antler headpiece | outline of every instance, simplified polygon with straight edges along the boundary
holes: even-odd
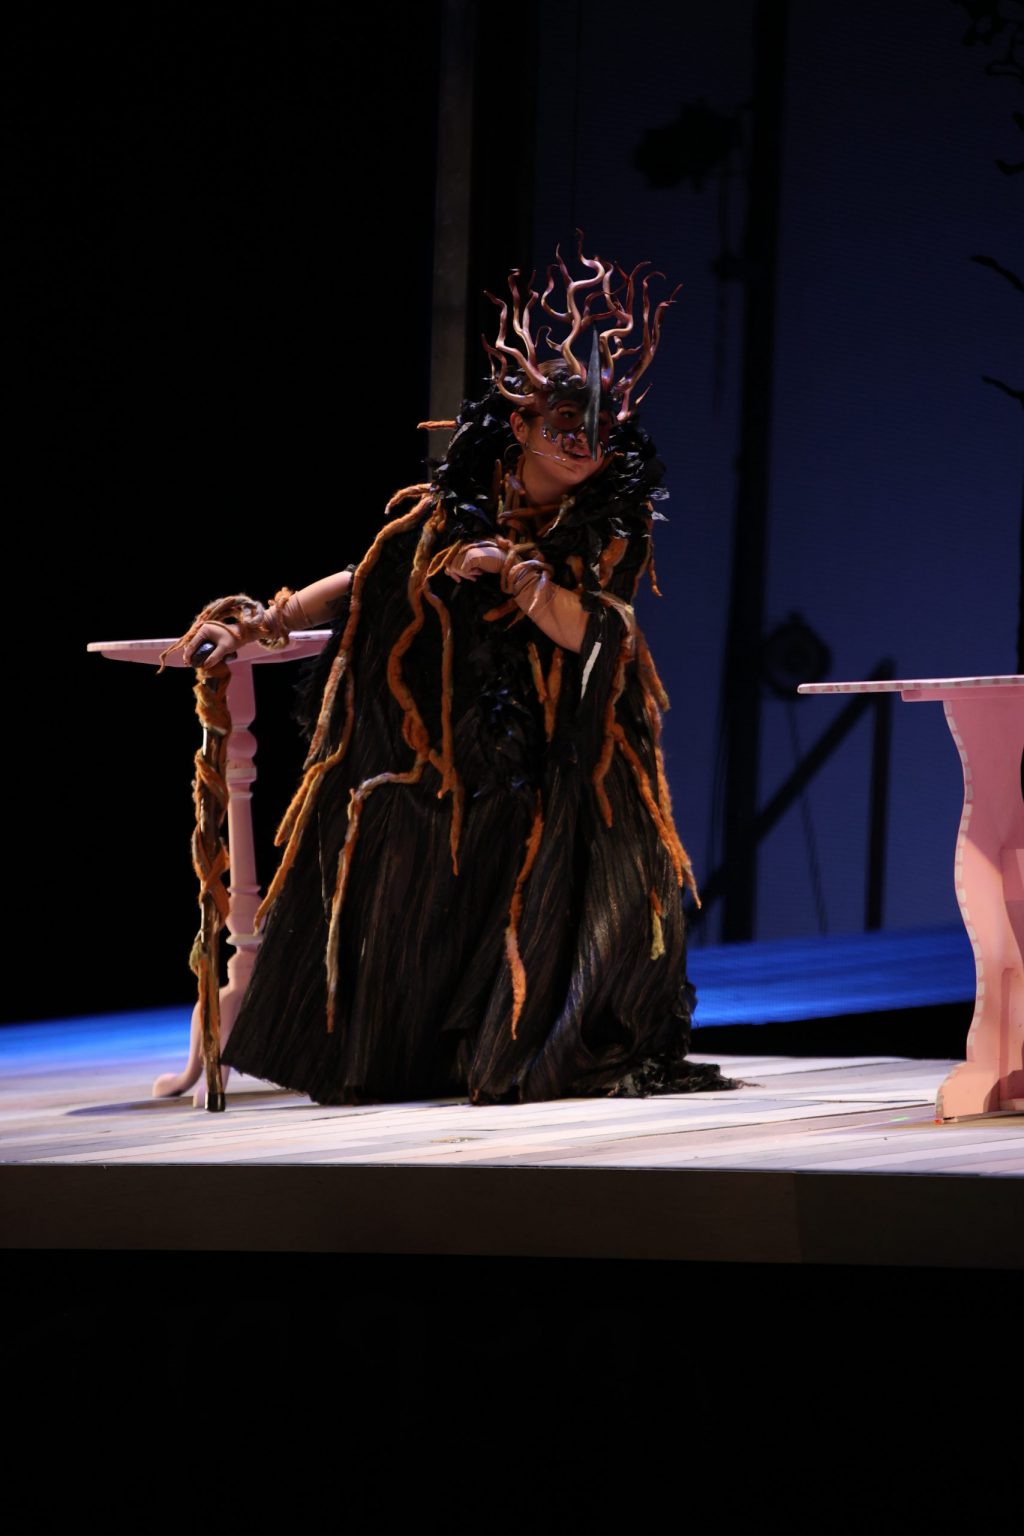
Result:
[[[619,264],[584,255],[582,231],[577,230],[577,259],[590,275],[574,280],[557,246],[555,263],[547,268],[547,283],[542,295],[533,287],[536,273],[531,274],[524,299],[519,288],[520,269],[513,269],[508,280],[512,305],[487,293],[500,312],[498,335],[494,344],[482,338],[491,360],[493,382],[506,398],[520,406],[565,389],[565,381],[548,377],[536,352],[542,341],[552,354],[560,354],[570,374],[593,400],[594,415],[600,394],[611,395],[617,421],[626,421],[644,396],[633,402],[633,391],[657,351],[664,311],[673,303],[681,285],[652,309],[649,285],[652,278],[665,276],[653,270],[640,275],[652,263],[643,260],[628,273]],[[561,343],[552,339],[553,326],[541,325],[534,336],[531,326],[532,311],[538,303],[544,314],[569,330]],[[510,372],[522,375],[533,388],[527,393],[513,391],[505,382]],[[625,345],[637,322],[633,310],[639,296],[642,325],[641,339],[633,346]],[[565,309],[558,310],[550,301],[557,284],[556,270],[564,283]],[[586,365],[576,353],[589,330],[589,359]],[[519,344],[509,340],[510,327]]]

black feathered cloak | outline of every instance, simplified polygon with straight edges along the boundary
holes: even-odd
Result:
[[[497,506],[445,497],[432,486],[415,509],[384,528],[361,566],[312,682],[313,695],[328,687],[311,756],[315,798],[270,912],[252,979],[223,1055],[224,1064],[304,1092],[321,1103],[399,1101],[457,1094],[485,1103],[732,1086],[716,1070],[686,1062],[694,993],[686,978],[682,886],[692,878],[673,826],[657,737],[664,698],[630,604],[652,553],[650,501],[615,495],[622,475],[600,475],[556,514],[529,524],[529,511],[500,525],[548,563],[556,581],[577,591],[588,616],[581,652],[562,651],[505,598],[494,575],[456,584],[441,571],[423,579],[447,545],[495,533]],[[334,911],[335,980],[329,1029],[326,951]]]

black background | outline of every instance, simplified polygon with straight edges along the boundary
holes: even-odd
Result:
[[[391,6],[387,28],[335,8],[129,7],[106,32],[92,17],[24,10],[18,23],[15,202],[20,261],[13,303],[18,377],[11,437],[15,470],[11,526],[20,554],[10,596],[13,672],[7,734],[9,879],[19,923],[1,1011],[8,1020],[188,1001],[193,985],[186,959],[196,919],[189,855],[191,757],[198,743],[188,674],[113,663],[84,651],[90,641],[179,635],[206,601],[241,590],[265,600],[282,584],[298,587],[359,557],[379,525],[384,504],[398,486],[423,479],[427,436],[414,428],[427,414],[439,8],[435,4]],[[293,668],[267,668],[258,680],[259,872],[268,879],[271,834],[300,761],[300,742],[288,724]]]

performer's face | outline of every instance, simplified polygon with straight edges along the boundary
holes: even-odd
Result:
[[[538,467],[567,490],[579,485],[601,465],[611,425],[610,412],[600,412],[596,453],[591,456],[584,425],[583,412],[579,404],[570,397],[547,403],[537,410],[524,413],[514,411],[510,419],[515,435],[527,454],[540,461]]]

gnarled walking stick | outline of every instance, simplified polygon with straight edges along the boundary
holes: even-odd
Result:
[[[214,1113],[226,1109],[220,1061],[219,935],[229,913],[229,896],[222,878],[229,865],[229,854],[221,832],[227,811],[228,787],[225,774],[227,744],[231,726],[227,705],[229,669],[223,661],[209,671],[199,666],[193,691],[204,739],[195,757],[194,801],[197,821],[192,836],[192,864],[199,881],[200,928],[191,950],[190,965],[197,978],[202,1048],[206,1079],[206,1108]]]

